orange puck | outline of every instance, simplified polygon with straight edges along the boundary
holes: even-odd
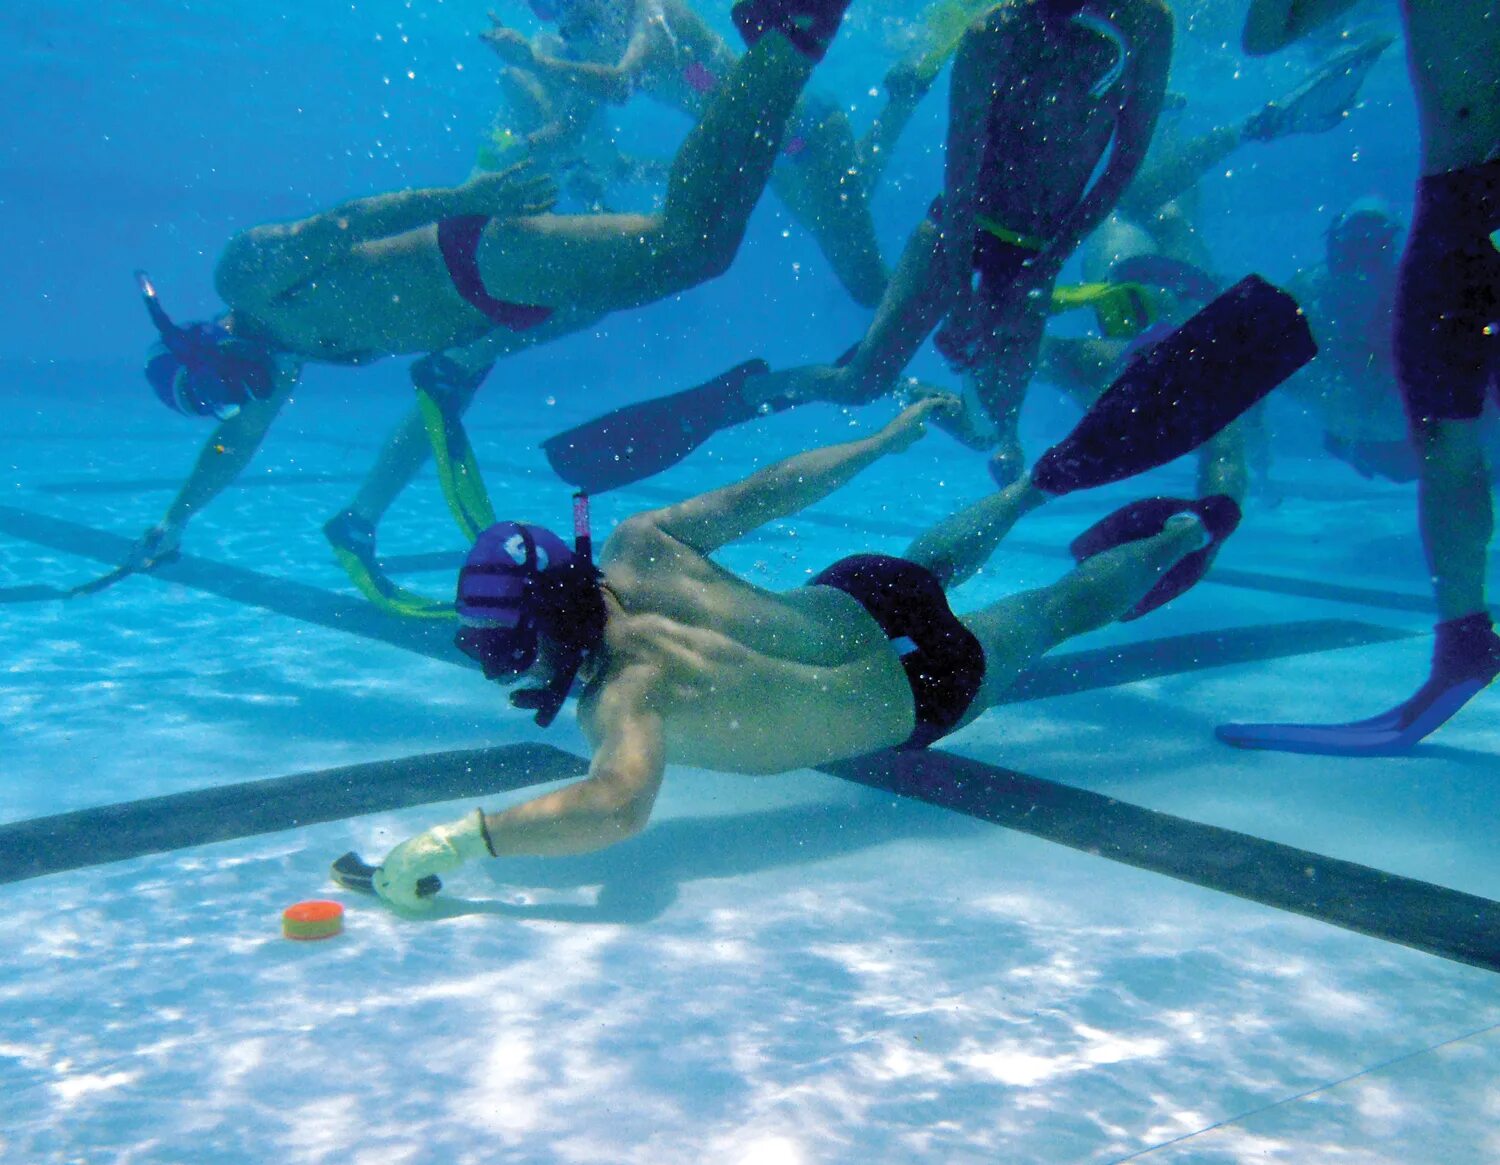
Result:
[[[297,940],[316,940],[330,938],[343,932],[343,906],[338,902],[323,900],[312,900],[297,903],[285,909],[282,914],[282,930],[285,938]]]

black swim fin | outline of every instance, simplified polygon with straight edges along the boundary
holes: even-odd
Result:
[[[541,445],[554,472],[575,487],[596,494],[644,479],[676,464],[720,430],[749,421],[761,413],[744,400],[741,389],[748,377],[769,373],[770,367],[764,360],[752,359],[697,387],[626,406],[547,439]],[[780,411],[787,404],[772,404],[769,411]]]
[[[1317,355],[1317,348],[1297,301],[1259,277],[1251,274],[1190,318],[1176,331],[1140,353],[1085,415],[1070,435],[1039,458],[1030,477],[1038,487],[1056,496],[1117,481],[1166,464],[1212,438]]]

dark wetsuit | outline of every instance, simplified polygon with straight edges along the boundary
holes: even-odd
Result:
[[[1500,229],[1500,159],[1475,166],[1420,179],[1410,238],[1402,262],[1397,294],[1395,350],[1398,375],[1410,421],[1476,419],[1483,411],[1487,385],[1500,396],[1500,253],[1490,235]]]
[[[941,584],[928,569],[902,558],[865,553],[841,559],[814,577],[809,585],[833,586],[857,600],[880,626],[899,653],[915,700],[916,728],[901,748],[918,749],[928,746],[958,726],[979,691],[986,670],[983,646],[951,611]]]
[[[455,289],[469,303],[493,322],[514,331],[522,331],[542,324],[554,313],[551,307],[509,303],[492,297],[484,286],[477,255],[483,231],[490,220],[488,216],[472,215],[439,220],[437,227],[439,248]]]

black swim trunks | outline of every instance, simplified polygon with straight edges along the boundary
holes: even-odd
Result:
[[[523,331],[545,322],[554,312],[550,307],[510,303],[492,297],[485,288],[480,271],[477,254],[483,230],[490,220],[488,216],[472,215],[445,219],[438,222],[437,229],[439,248],[455,289],[469,303],[493,322],[514,331]]]
[[[915,700],[916,728],[900,748],[921,750],[957,727],[979,691],[985,673],[985,656],[980,642],[951,611],[940,582],[928,569],[904,559],[887,555],[865,554],[843,558],[812,578],[810,585],[830,586],[851,595],[874,618],[898,651]]]
[[[1423,178],[1418,184],[1416,209],[1397,287],[1395,345],[1396,367],[1410,420],[1473,420],[1483,412],[1487,385],[1500,394],[1500,252],[1490,236],[1500,229],[1500,159],[1477,166]]]

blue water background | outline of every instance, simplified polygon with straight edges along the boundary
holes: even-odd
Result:
[[[231,233],[261,222],[299,217],[353,195],[462,181],[498,101],[494,58],[476,34],[485,26],[486,3],[253,4],[244,2],[43,4],[29,0],[0,29],[0,151],[0,242],[7,265],[0,345],[10,384],[21,378],[48,396],[137,393],[144,411],[155,407],[133,371],[150,336],[130,279],[132,268],[149,268],[173,312],[186,318],[218,310],[211,283],[214,258]],[[693,382],[756,350],[775,362],[829,358],[859,335],[866,319],[832,280],[818,251],[774,199],[766,198],[730,275],[669,302],[608,318],[596,332],[556,343],[504,363],[480,408],[533,407],[546,396],[587,394],[602,405]],[[1414,118],[1399,51],[1391,51],[1369,79],[1363,107],[1336,133],[1245,148],[1203,186],[1202,228],[1227,274],[1255,268],[1276,279],[1319,257],[1323,229],[1336,210],[1357,196],[1378,192],[1404,213],[1414,177]],[[1302,50],[1255,62],[1238,53],[1233,4],[1178,5],[1177,57],[1171,85],[1191,101],[1180,117],[1197,127],[1240,119],[1304,74],[1310,58]],[[813,84],[842,98],[860,130],[874,114],[884,70],[914,34],[903,4],[856,2],[844,32]],[[889,261],[939,185],[945,86],[939,83],[913,122],[874,205]],[[676,113],[641,103],[618,114],[625,141],[668,156],[686,128]],[[309,393],[330,382],[357,398],[405,390],[399,361],[355,375],[310,369]],[[523,31],[535,27],[527,8],[512,1],[500,14]],[[941,367],[927,355],[912,371],[945,380]],[[729,34],[726,4],[705,11]],[[187,424],[162,415],[155,422],[181,426],[185,443],[197,436]],[[1374,5],[1375,22],[1393,23],[1393,12]]]

